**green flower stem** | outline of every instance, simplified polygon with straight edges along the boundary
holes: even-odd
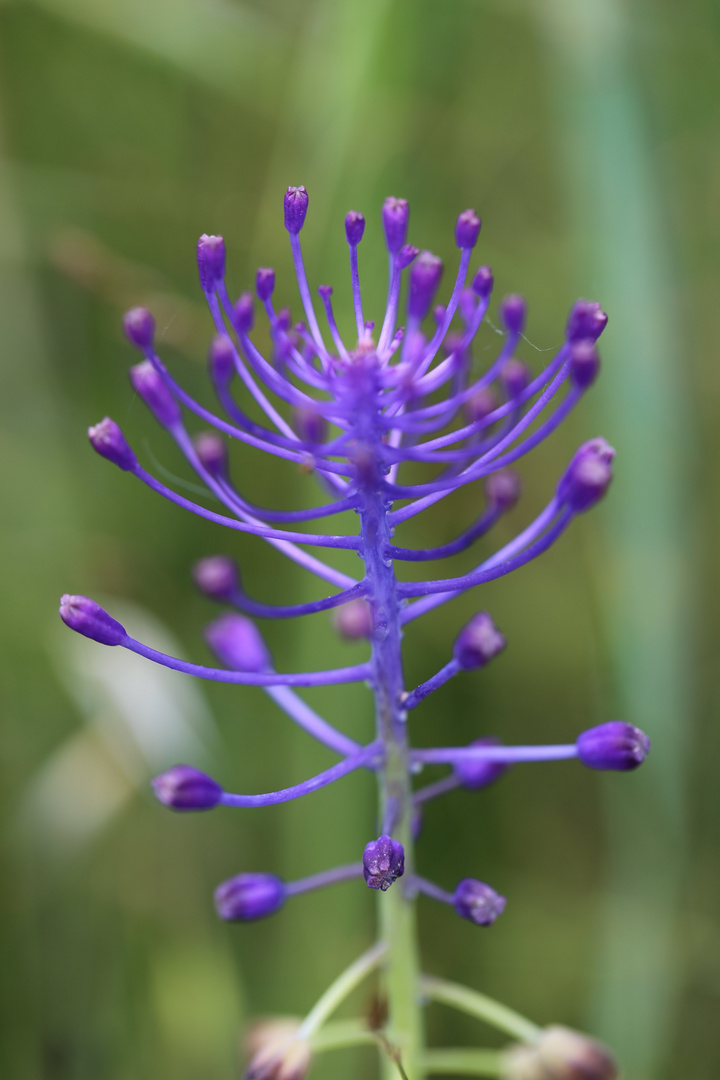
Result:
[[[298,1038],[310,1040],[331,1014],[346,997],[379,965],[386,953],[385,942],[378,942],[351,964],[330,986],[322,995],[302,1023],[297,1034]]]
[[[502,1077],[505,1063],[505,1052],[494,1050],[454,1048],[427,1051],[422,1059],[422,1066],[427,1074],[439,1073],[454,1075],[467,1075],[491,1077]]]
[[[330,1050],[347,1048],[362,1045],[375,1044],[377,1040],[376,1035],[367,1027],[367,1023],[360,1019],[344,1021],[336,1021],[325,1025],[321,1028],[308,1040],[313,1053],[318,1053]]]
[[[515,1038],[528,1043],[536,1041],[542,1029],[521,1015],[496,1001],[476,991],[458,984],[430,976],[423,976],[420,982],[421,993],[428,999],[448,1005],[479,1019]]]

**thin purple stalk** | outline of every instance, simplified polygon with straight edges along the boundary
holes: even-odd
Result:
[[[504,764],[529,763],[572,759],[577,757],[577,745],[572,744],[537,746],[493,746],[471,747],[450,747],[412,750],[410,754],[411,760],[417,764],[450,764],[463,761],[485,761]]]
[[[382,359],[386,359],[383,355],[386,351],[390,340],[395,331],[396,318],[401,279],[401,272],[396,255],[389,253],[389,284],[386,311],[378,342],[378,354]]]
[[[315,314],[306,274],[300,241],[299,234],[289,233],[293,261],[302,303],[310,331],[319,351],[321,362],[325,368],[328,359],[328,355]]]
[[[403,702],[403,707],[409,711],[415,708],[428,696],[447,682],[461,670],[459,662],[453,658],[433,676],[407,695]]]
[[[353,301],[356,319],[358,342],[364,335],[364,323],[361,293],[359,281],[359,275],[357,245],[349,244]]]
[[[240,590],[235,590],[229,598],[233,605],[247,614],[262,618],[290,618],[313,614],[333,609],[352,600],[365,597],[367,593],[367,587],[363,581],[351,588],[321,600],[304,604],[288,605],[273,605],[255,601]]]
[[[321,717],[297,694],[287,686],[278,686],[274,687],[266,687],[265,691],[289,717],[315,739],[342,755],[350,755],[360,751],[361,745],[354,740],[340,732]]]
[[[286,895],[293,896],[334,884],[363,877],[363,865],[361,861],[318,873],[292,882],[286,883],[285,888]]]
[[[349,359],[348,353],[338,329],[333,309],[331,295],[323,291],[320,295],[324,306],[328,324],[333,341],[340,356],[345,360]]]
[[[432,882],[415,874],[412,878],[412,883],[419,892],[437,901],[454,906],[454,895],[444,890]]]
[[[299,784],[273,792],[256,795],[235,794],[224,792],[219,804],[231,807],[257,807],[273,805],[295,800],[331,784],[366,764],[381,751],[380,741],[375,741],[356,754],[349,756],[341,762]]]
[[[422,549],[409,549],[391,545],[388,554],[394,559],[412,561],[428,561],[447,557],[458,553],[468,548],[478,539],[487,533],[496,523],[502,515],[502,510],[494,504],[490,504],[472,525],[453,541],[432,548]]]
[[[418,806],[426,802],[446,794],[460,786],[460,782],[453,771],[451,773],[435,782],[424,786],[413,793],[413,803]]]

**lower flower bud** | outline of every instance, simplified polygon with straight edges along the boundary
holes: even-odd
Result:
[[[534,1044],[523,1046],[514,1046],[506,1053],[505,1066],[502,1075],[505,1080],[616,1080],[619,1074],[617,1063],[608,1049],[599,1042],[583,1034],[561,1026],[554,1026],[545,1029]]]
[[[491,925],[504,911],[506,904],[506,898],[500,895],[488,885],[477,880],[468,878],[460,881],[454,893],[454,907],[458,915],[482,926]]]
[[[215,891],[214,897],[216,909],[219,916],[226,921],[250,921],[268,916],[281,908],[285,900],[285,889],[283,881],[275,875],[264,873],[244,873],[236,876],[222,883]]]
[[[363,874],[368,887],[385,891],[404,873],[404,849],[401,843],[393,840],[389,835],[383,834],[377,840],[369,842],[365,848],[363,856]]]
[[[581,734],[576,741],[579,760],[588,767],[601,770],[629,771],[638,767],[644,760],[650,749],[650,738],[639,729],[628,723],[620,721],[610,721],[590,729]]]
[[[480,612],[473,617],[461,631],[456,639],[453,650],[453,655],[462,668],[468,670],[484,666],[504,649],[506,645],[506,639],[497,629],[490,615],[486,612]]]

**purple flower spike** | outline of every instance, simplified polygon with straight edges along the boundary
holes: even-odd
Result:
[[[412,245],[406,244],[401,248],[396,257],[397,266],[401,270],[405,269],[413,263],[420,253],[419,249]]]
[[[275,875],[264,873],[244,873],[236,876],[222,883],[215,891],[214,897],[217,913],[225,921],[248,921],[258,919],[272,914],[281,908],[285,900],[285,887],[283,881]]]
[[[588,339],[594,342],[604,330],[608,320],[606,313],[602,310],[599,303],[580,299],[572,308],[569,316],[566,331],[567,338],[570,342],[584,339]]]
[[[369,888],[385,891],[404,873],[404,850],[401,843],[393,840],[389,835],[383,834],[377,840],[369,842],[365,848],[363,856],[363,872],[365,880]]]
[[[228,613],[207,626],[205,630],[206,641],[213,652],[228,668],[242,672],[265,672],[271,668],[272,663],[270,654],[258,629],[250,619],[238,614]]]
[[[505,773],[509,766],[504,763],[478,759],[474,760],[468,758],[458,760],[453,763],[453,771],[460,785],[469,790],[476,790],[489,785]],[[494,737],[484,737],[470,743],[470,747],[479,747],[502,746],[502,741]]]
[[[601,770],[629,771],[638,767],[649,753],[651,744],[649,737],[636,727],[621,721],[610,721],[583,732],[578,738],[576,743],[579,760],[588,767]]]
[[[61,597],[59,613],[64,623],[73,630],[99,643],[110,646],[116,646],[123,643],[127,636],[124,627],[107,613],[102,607],[88,597],[65,594]]]
[[[206,295],[212,293],[225,275],[225,261],[226,257],[224,239],[220,236],[203,234],[197,242],[197,263],[201,286]]]
[[[453,655],[463,669],[469,670],[484,666],[504,649],[506,645],[506,639],[497,629],[490,615],[486,612],[480,612],[473,617],[460,632],[454,644]]]
[[[218,805],[224,792],[218,783],[206,774],[188,765],[177,765],[156,777],[152,781],[153,791],[158,800],[166,806],[177,811],[198,811],[211,809]]]
[[[516,294],[505,297],[500,306],[500,316],[503,323],[507,330],[513,334],[522,334],[525,326],[526,314],[526,303],[523,297]]]
[[[181,419],[181,411],[179,405],[150,361],[146,360],[130,369],[130,381],[133,387],[162,426],[170,428],[177,424]]]
[[[410,285],[408,303],[408,315],[419,320],[424,318],[429,309],[441,278],[443,270],[443,261],[428,251],[422,251],[414,263],[410,275]]]
[[[458,915],[482,926],[491,925],[504,911],[506,904],[506,898],[500,895],[488,885],[475,879],[466,878],[461,881],[455,890],[453,898],[454,906]]]
[[[297,187],[288,187],[284,197],[284,224],[288,232],[292,234],[298,234],[303,227],[307,213],[309,198],[304,185]]]
[[[388,251],[392,254],[397,254],[405,243],[408,225],[409,213],[408,203],[406,199],[392,197],[388,197],[383,204],[382,213],[382,219]]]
[[[596,347],[593,341],[589,339],[585,339],[572,342],[570,352],[570,367],[573,380],[578,389],[584,390],[593,384],[598,374],[600,366],[600,358]]]
[[[351,211],[346,215],[345,222],[345,229],[347,241],[351,246],[355,246],[359,244],[363,237],[366,223],[363,214],[357,211]]]
[[[211,343],[208,354],[208,365],[211,378],[216,384],[225,385],[230,381],[235,371],[233,347],[231,342],[225,335],[217,335]]]
[[[275,289],[275,271],[271,268],[259,268],[256,274],[256,292],[259,299],[264,302],[270,299]]]
[[[519,360],[512,358],[507,363],[503,369],[501,379],[504,388],[509,398],[513,399],[519,396],[527,387],[531,380],[531,373],[527,365]]]
[[[212,477],[225,476],[228,470],[228,460],[226,447],[221,437],[213,432],[202,432],[193,437],[193,444],[200,463]]]
[[[496,505],[502,512],[506,512],[513,508],[519,498],[521,490],[521,480],[518,474],[511,470],[507,469],[493,474],[486,479],[485,489],[488,500]]]
[[[468,209],[460,214],[457,220],[455,231],[456,245],[462,249],[471,249],[475,247],[478,239],[481,227],[481,220],[477,215],[474,210]]]
[[[247,333],[253,328],[254,320],[254,299],[252,293],[248,292],[244,292],[237,301],[233,309],[233,323],[239,333]]]
[[[334,615],[334,625],[341,637],[347,640],[354,640],[369,639],[372,632],[372,617],[370,607],[366,600],[356,599],[337,608]]]
[[[107,417],[96,425],[88,428],[88,438],[94,450],[103,457],[125,471],[133,471],[137,465],[137,460],[118,425],[111,419]]]
[[[605,494],[612,479],[612,463],[616,452],[603,438],[599,437],[584,443],[577,451],[560,482],[557,489],[558,496],[575,513],[585,512],[597,503]]]
[[[155,322],[153,315],[146,307],[136,307],[129,310],[123,318],[123,328],[125,335],[132,345],[141,351],[146,351],[152,347],[154,338]]]
[[[327,422],[324,417],[312,410],[304,408],[295,408],[293,412],[293,425],[300,438],[304,441],[313,445],[319,445],[327,439]]]
[[[239,574],[235,561],[226,556],[211,556],[198,561],[193,568],[193,579],[199,590],[207,596],[215,600],[228,601],[239,586]]]
[[[492,292],[494,285],[494,278],[491,267],[484,265],[477,270],[471,285],[472,291],[478,296],[483,299],[487,299]]]

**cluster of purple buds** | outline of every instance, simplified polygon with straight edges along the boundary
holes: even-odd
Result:
[[[258,269],[254,290],[233,301],[225,286],[225,246],[221,237],[203,235],[196,246],[199,277],[217,333],[209,349],[209,378],[224,416],[200,403],[179,385],[156,351],[154,317],[141,307],[126,314],[125,335],[144,358],[130,373],[132,385],[224,512],[219,512],[174,491],[141,464],[116,423],[107,417],[88,432],[94,450],[175,505],[216,524],[260,538],[334,590],[313,602],[276,606],[248,595],[235,562],[225,554],[203,559],[194,569],[195,584],[206,596],[230,609],[207,627],[204,638],[222,666],[208,667],[162,654],[130,636],[117,621],[87,597],[64,596],[59,611],[69,627],[101,643],[124,647],[169,668],[206,679],[262,687],[290,719],[341,757],[338,763],[294,787],[262,794],[234,794],[190,765],[176,765],[153,781],[156,795],[165,806],[181,811],[268,805],[300,798],[361,768],[376,775],[382,800],[376,833],[359,860],[289,883],[269,873],[242,872],[216,889],[216,910],[226,920],[250,920],[274,913],[294,894],[356,877],[381,893],[394,886],[410,901],[420,892],[451,906],[463,919],[489,926],[505,908],[505,899],[483,881],[463,877],[452,893],[418,875],[408,850],[421,805],[459,786],[472,790],[483,788],[516,764],[574,758],[592,769],[629,770],[640,764],[650,748],[647,736],[627,723],[609,722],[585,731],[572,744],[506,747],[496,736],[482,731],[469,745],[414,749],[408,716],[430,694],[459,673],[483,668],[505,648],[505,639],[485,610],[459,629],[448,663],[419,686],[405,690],[400,640],[407,625],[475,587],[522,568],[556,543],[577,514],[586,512],[604,496],[611,481],[614,451],[601,437],[584,443],[569,462],[545,508],[511,540],[463,574],[408,582],[395,575],[397,565],[442,560],[469,548],[518,503],[521,482],[511,467],[555,431],[595,380],[599,369],[597,341],[608,320],[597,303],[580,300],[571,309],[561,346],[537,374],[515,356],[526,326],[526,303],[519,295],[506,296],[497,307],[502,337],[497,355],[481,373],[474,370],[472,346],[490,304],[494,281],[490,267],[470,268],[482,222],[471,209],[460,214],[454,231],[460,261],[445,304],[435,304],[444,269],[438,256],[407,244],[409,212],[405,199],[387,198],[381,214],[389,265],[387,306],[380,325],[366,320],[359,282],[358,248],[365,231],[365,218],[354,210],[345,217],[355,326],[350,339],[339,331],[329,286],[316,289],[327,329],[321,330],[299,243],[309,204],[304,186],[286,191],[284,213],[304,317],[299,323],[274,306],[275,272]],[[370,658],[349,667],[281,674],[252,618],[281,619],[332,610],[338,632],[345,638],[370,642]],[[312,509],[284,510],[254,506],[233,484],[227,440],[263,451],[316,474],[323,500]],[[471,483],[485,494],[477,516],[460,535],[432,548],[403,547],[393,541],[397,527]],[[309,707],[297,690],[339,683],[369,684],[375,696],[376,730],[373,740],[363,746]],[[324,520],[351,508],[359,517],[359,530],[352,535],[304,531],[303,523]],[[306,548],[356,551],[365,570],[359,578],[336,570]],[[253,336],[257,307],[265,313],[272,345],[269,358],[260,353]],[[413,791],[413,778],[427,765],[448,765],[445,777]],[[425,482],[405,482],[400,473],[406,462],[429,466]],[[261,423],[246,414],[241,395],[265,417]],[[188,417],[206,426],[191,436]]]

